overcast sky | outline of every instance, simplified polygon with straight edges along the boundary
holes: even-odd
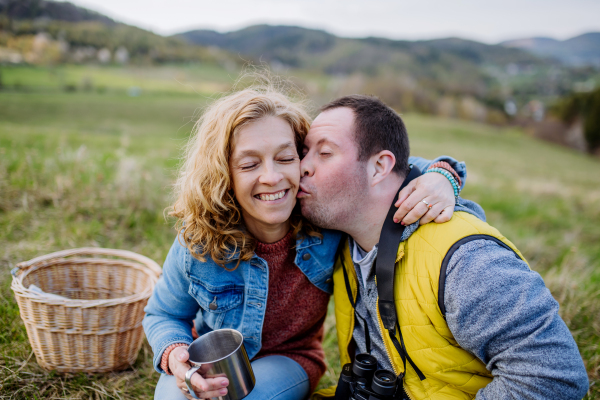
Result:
[[[411,0],[194,0],[69,0],[73,3],[100,12],[120,21],[154,31],[161,34],[171,34],[193,29],[213,29],[223,32],[233,30],[260,23],[294,25],[322,29],[341,36],[362,37],[370,35],[399,39],[426,39],[455,36],[493,43],[509,39],[534,36],[545,36],[564,39],[589,31],[600,31],[600,0]]]

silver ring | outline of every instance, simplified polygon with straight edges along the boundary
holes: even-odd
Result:
[[[426,201],[424,200],[423,200],[421,201],[426,205],[429,210],[434,206],[430,204]]]
[[[180,390],[183,390],[185,392],[189,392],[188,388],[186,387],[185,387]]]

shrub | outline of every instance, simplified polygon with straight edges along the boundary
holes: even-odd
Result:
[[[572,95],[556,104],[553,110],[562,120],[568,123],[573,123],[578,118],[583,119],[584,131],[584,135],[590,152],[593,152],[600,147],[600,88],[594,91],[583,93],[577,93]]]

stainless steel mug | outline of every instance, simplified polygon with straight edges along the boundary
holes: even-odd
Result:
[[[243,344],[243,335],[235,329],[220,329],[205,334],[195,340],[188,348],[189,358],[192,367],[186,374],[186,384],[191,396],[198,399],[192,388],[190,380],[193,374],[202,368],[202,374],[204,378],[226,377],[229,381],[228,394],[213,399],[224,400],[240,400],[247,396],[253,389],[255,384],[255,377],[247,353]]]

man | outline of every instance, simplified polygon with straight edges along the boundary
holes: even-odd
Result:
[[[405,369],[403,361],[381,321],[373,263],[377,254],[381,230],[392,201],[409,172],[408,158],[409,146],[405,126],[397,114],[375,97],[349,96],[328,103],[314,122],[306,139],[299,196],[304,216],[323,228],[342,230],[349,235],[334,271],[334,291],[337,333],[342,366],[352,361],[355,354],[369,352],[378,360],[379,368],[393,370],[397,375],[405,371],[404,386],[410,399],[518,399],[582,399],[588,388],[587,375],[577,347],[568,329],[558,314],[558,305],[538,274],[532,271],[515,246],[492,227],[472,215],[458,211],[447,224],[408,225],[402,236],[395,265],[394,298],[400,330],[410,362]],[[335,390],[331,388],[317,393],[316,398],[332,397]]]

